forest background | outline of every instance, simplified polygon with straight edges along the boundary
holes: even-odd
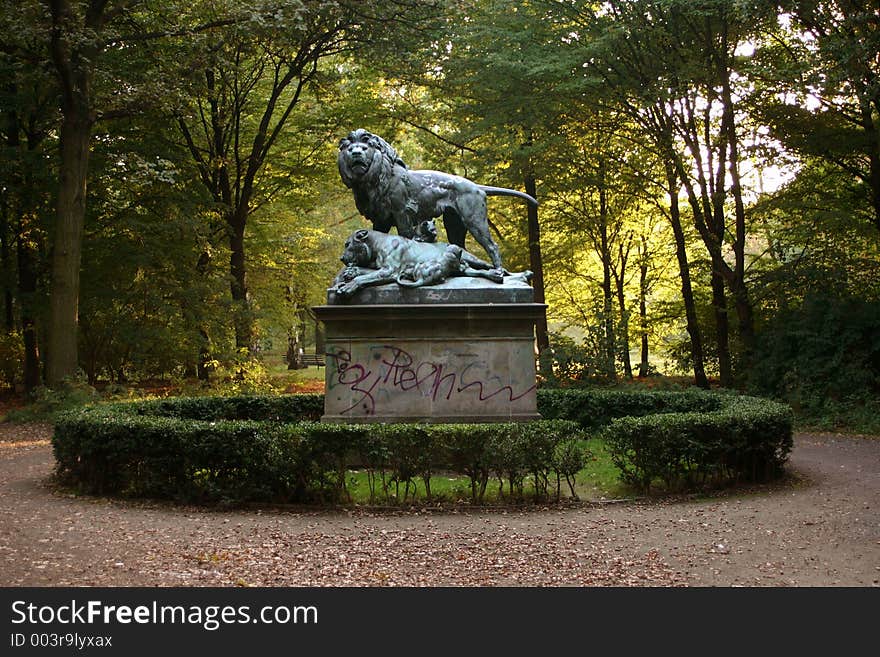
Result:
[[[111,395],[173,382],[177,389],[259,389],[300,350],[322,350],[310,308],[323,303],[347,233],[367,226],[336,172],[336,144],[348,131],[362,126],[390,141],[411,167],[450,170],[485,184],[522,189],[541,200],[537,211],[514,199],[490,199],[490,219],[509,269],[533,269],[536,300],[548,303],[548,325],[537,328],[542,385],[619,384],[634,380],[735,389],[788,401],[806,424],[880,432],[880,6],[877,2],[721,0],[386,0],[0,0],[0,375],[7,386],[36,400]]]

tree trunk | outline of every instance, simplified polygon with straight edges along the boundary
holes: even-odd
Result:
[[[13,209],[4,204],[4,219],[12,219],[14,223],[5,225],[5,231],[9,231],[9,239],[14,240],[17,272],[17,298],[24,351],[23,364],[23,381],[26,393],[31,394],[41,383],[41,376],[37,333],[33,308],[33,300],[36,293],[38,281],[35,265],[37,258],[34,248],[30,244],[30,235],[25,235],[28,231],[28,214],[34,214],[34,183],[28,169],[22,166],[15,179],[21,190]],[[22,124],[16,110],[7,110],[7,146],[14,151],[21,146],[20,136]],[[28,151],[35,152],[42,138],[31,132],[27,140]],[[10,243],[4,242],[4,268],[11,267],[7,260]],[[11,98],[15,96],[18,88],[11,82],[8,89]],[[11,312],[11,304],[7,299],[7,313]],[[12,286],[10,274],[7,285]],[[11,317],[7,314],[7,325]]]
[[[880,135],[874,120],[875,113],[869,103],[862,103],[862,121],[867,137],[869,156],[869,166],[868,177],[869,191],[873,212],[872,223],[880,231]]]
[[[87,383],[92,386],[95,386],[97,382],[97,372],[98,362],[97,349],[90,349],[87,347],[82,354],[84,369],[86,375]]]
[[[728,281],[731,291],[735,298],[735,306],[737,314],[739,334],[742,346],[742,360],[747,368],[754,345],[754,325],[752,305],[745,282],[746,268],[745,260],[746,238],[746,228],[745,207],[742,196],[741,178],[739,171],[739,146],[734,113],[729,68],[725,68],[722,84],[722,96],[724,104],[726,134],[730,150],[729,174],[731,179],[731,194],[734,200],[735,222],[734,254],[735,264],[732,280]]]
[[[670,200],[670,221],[674,235],[681,282],[681,288],[683,300],[685,306],[687,331],[690,337],[695,385],[701,388],[708,389],[709,385],[705,372],[702,338],[698,322],[690,275],[689,263],[687,258],[686,243],[683,231],[678,200],[678,191],[676,173],[667,165],[668,192]]]
[[[754,330],[754,313],[751,300],[744,282],[740,281],[734,286],[732,292],[734,299],[734,303],[737,314],[739,334],[742,341],[743,357],[744,363],[748,364],[750,360],[755,341]]]
[[[38,338],[33,308],[33,299],[36,293],[38,281],[35,265],[36,256],[24,238],[20,228],[17,249],[18,282],[21,310],[20,314],[24,349],[24,367],[23,380],[26,392],[30,395],[41,383]]]
[[[57,222],[52,256],[47,379],[49,386],[58,385],[66,378],[75,374],[78,364],[77,346],[78,306],[82,241],[86,202],[86,189],[90,139],[92,122],[83,106],[76,109],[66,108],[60,134],[61,150],[60,180],[56,216]]]
[[[23,381],[26,394],[30,395],[41,385],[40,368],[40,363],[37,334],[34,320],[29,317],[27,318],[22,318],[22,333],[24,348],[24,368]]]
[[[599,227],[600,247],[603,272],[602,284],[603,300],[604,353],[605,370],[604,374],[609,381],[616,381],[616,366],[615,361],[616,347],[614,323],[613,300],[611,276],[611,256],[608,235],[608,214],[606,190],[604,184],[604,177],[600,173],[601,180],[599,188],[600,208]]]
[[[250,312],[248,294],[244,240],[245,226],[245,220],[234,216],[229,220],[230,242],[230,267],[231,279],[230,284],[233,303],[233,317],[236,345],[237,350],[246,349],[250,352],[253,348],[253,319]]]
[[[620,333],[619,338],[621,355],[624,367],[624,372],[627,379],[633,379],[633,373],[629,347],[629,313],[626,306],[625,289],[626,269],[631,249],[631,236],[629,236],[625,247],[623,242],[618,243],[618,260],[619,271],[614,272],[616,292],[620,314]]]
[[[288,370],[297,370],[303,368],[303,347],[299,340],[299,333],[294,329],[288,330],[287,345],[287,349],[285,358]]]
[[[633,379],[633,373],[631,359],[629,351],[629,325],[628,314],[626,306],[623,276],[622,275],[616,279],[616,290],[621,319],[619,341],[625,376],[629,379]]]
[[[16,204],[12,201],[10,192],[16,187],[19,180],[13,175],[13,184],[6,188],[0,199],[0,246],[5,293],[6,327],[7,332],[12,332],[15,325],[13,307],[13,278],[10,273],[10,242],[13,238],[13,226],[11,222]],[[18,113],[13,109],[6,107],[3,112],[5,123],[2,135],[5,139],[5,145],[10,153],[15,152],[20,146]],[[12,81],[6,81],[3,90],[11,98],[15,98],[17,91],[17,85]],[[18,204],[20,210],[21,200]]]
[[[545,299],[542,256],[540,242],[540,227],[538,219],[538,208],[530,203],[527,210],[528,216],[528,233],[530,268],[533,274],[532,283],[535,303],[544,304]],[[553,377],[551,356],[549,346],[549,333],[545,315],[536,323],[536,338],[538,353],[540,373],[548,379]],[[533,174],[527,174],[524,180],[525,192],[534,198],[537,198],[536,185],[536,180]]]
[[[195,374],[200,382],[208,382],[210,377],[210,373],[213,368],[211,364],[213,359],[211,351],[211,345],[210,336],[207,328],[203,322],[203,318],[200,312],[194,323],[198,328],[198,354],[195,367]],[[204,251],[200,254],[195,267],[196,271],[199,276],[206,276],[210,262],[211,257],[209,251]],[[204,304],[203,300],[197,307]]]
[[[4,300],[4,326],[7,333],[15,331],[15,320],[13,286],[14,278],[12,272],[12,260],[10,244],[13,238],[9,218],[11,211],[4,199],[2,211],[0,218],[0,261],[3,274]]]
[[[212,356],[210,346],[210,338],[206,329],[200,327],[199,331],[200,343],[197,367],[197,376],[200,381],[205,382],[209,381],[210,373],[213,369],[212,364]]]
[[[729,322],[724,279],[720,273],[713,268],[711,279],[712,294],[716,328],[716,339],[719,368],[720,386],[727,388],[733,385],[729,338]]]
[[[75,374],[78,363],[77,345],[78,307],[82,242],[86,203],[86,192],[90,141],[94,118],[92,107],[92,80],[95,61],[100,55],[97,35],[102,25],[106,3],[94,2],[88,6],[83,24],[68,0],[48,0],[52,23],[50,50],[60,87],[61,108],[59,189],[56,204],[56,223],[52,254],[46,378],[50,387]],[[83,33],[74,32],[80,25]]]
[[[647,282],[648,266],[646,250],[641,255],[639,283],[639,304],[640,338],[641,343],[639,373],[637,377],[642,378],[647,377],[649,372],[649,347],[647,325]]]

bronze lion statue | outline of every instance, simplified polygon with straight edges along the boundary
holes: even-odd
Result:
[[[479,185],[461,176],[430,170],[410,170],[391,145],[380,137],[360,128],[348,134],[339,144],[338,166],[343,183],[353,191],[357,210],[371,222],[375,230],[386,234],[395,226],[400,237],[416,238],[418,228],[423,222],[442,216],[448,242],[463,248],[468,231],[490,256],[494,270],[500,274],[503,270],[499,248],[490,235],[487,213],[486,195],[503,195],[520,197],[537,206],[537,200],[526,194],[515,190]]]

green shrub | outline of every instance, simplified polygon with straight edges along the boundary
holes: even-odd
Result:
[[[346,478],[352,465],[367,469],[371,502],[381,496],[388,501],[407,501],[420,479],[430,500],[430,477],[446,472],[469,477],[472,502],[483,502],[490,477],[496,477],[511,498],[523,498],[526,481],[531,481],[536,498],[548,498],[555,478],[557,499],[564,478],[574,496],[574,477],[589,456],[584,444],[585,430],[606,424],[604,437],[612,457],[627,482],[646,490],[658,479],[673,487],[714,479],[762,478],[780,469],[791,447],[791,414],[786,406],[751,398],[694,393],[593,391],[580,390],[539,390],[539,407],[548,419],[522,423],[453,424],[334,424],[317,422],[324,407],[321,395],[177,398],[96,405],[61,414],[57,419],[53,444],[59,477],[87,492],[144,496],[202,503],[263,501],[336,503],[350,501]]]
[[[480,424],[474,425],[458,424],[436,426],[432,431],[447,458],[451,471],[469,476],[473,502],[481,502],[484,498],[493,463],[490,448],[490,442],[493,435],[503,433],[508,425],[502,424]]]
[[[614,419],[602,434],[624,481],[647,492],[655,480],[663,481],[669,489],[691,487],[697,484],[743,479],[752,481],[766,479],[779,473],[792,447],[792,415],[790,407],[753,397],[725,397],[720,408],[707,413],[681,412]]]
[[[537,390],[538,412],[546,419],[565,419],[573,421],[588,429],[604,427],[617,418],[679,412],[709,412],[719,409],[723,397],[702,391],[626,391],[583,388],[569,389],[556,389],[550,388]]]
[[[276,397],[183,398],[100,405],[68,412],[58,417],[53,443],[59,477],[92,493],[136,495],[196,502],[296,501],[325,503],[350,501],[345,477],[352,464],[368,468],[371,500],[381,491],[390,500],[406,500],[420,479],[430,499],[430,477],[438,472],[452,472],[469,476],[474,502],[483,501],[488,479],[498,466],[492,449],[509,439],[517,444],[517,462],[505,461],[506,467],[534,475],[537,495],[547,495],[555,444],[580,431],[576,424],[563,421],[541,421],[523,424],[331,424],[312,421],[322,411],[323,399],[318,395]]]
[[[875,431],[878,425],[876,410],[880,391],[880,301],[848,296],[842,283],[828,290],[812,292],[800,303],[779,310],[759,328],[756,338],[755,353],[744,379],[749,390],[755,394],[778,399],[792,405],[801,423],[830,429],[843,428],[859,431]]]
[[[140,415],[164,416],[196,420],[245,420],[287,422],[296,422],[304,420],[319,421],[324,409],[324,396],[319,394],[277,395],[248,395],[224,397],[213,396],[203,397],[182,397],[136,402],[125,407],[131,412]]]
[[[6,416],[4,420],[15,422],[44,421],[53,421],[56,414],[95,402],[101,398],[96,389],[86,383],[73,380],[67,380],[55,388],[39,387],[33,393],[33,402],[25,407],[11,410]]]
[[[553,468],[557,475],[557,500],[559,495],[560,485],[560,477],[564,477],[568,485],[573,499],[579,499],[575,489],[575,477],[586,465],[588,460],[593,456],[590,451],[582,446],[581,441],[574,438],[568,438],[559,442],[555,446],[553,456]]]
[[[415,490],[414,480],[419,478],[423,482],[427,499],[431,499],[430,479],[437,464],[442,463],[441,447],[437,442],[428,425],[408,424],[387,424],[372,428],[373,432],[378,433],[379,440],[384,446],[383,452],[386,456],[386,461],[390,475],[390,482],[395,485],[394,499],[407,501],[411,487]],[[400,497],[400,484],[404,484],[404,495]],[[389,492],[386,484],[385,493]]]
[[[24,348],[21,334],[14,331],[12,332],[0,332],[0,380],[10,388],[14,388],[15,384],[22,381],[23,374]]]

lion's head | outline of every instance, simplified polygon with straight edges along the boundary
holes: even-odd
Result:
[[[359,230],[354,233],[346,240],[343,253],[341,260],[346,266],[369,267],[373,264],[373,252],[367,240],[369,233],[367,230]]]
[[[431,243],[438,241],[438,233],[435,220],[433,219],[421,221],[416,227],[413,238],[417,241]]]
[[[363,129],[358,129],[351,132],[339,142],[338,166],[341,177],[346,187],[351,188],[362,183],[374,183],[386,178],[396,165],[407,168],[405,164],[393,147],[388,144],[384,139]]]

